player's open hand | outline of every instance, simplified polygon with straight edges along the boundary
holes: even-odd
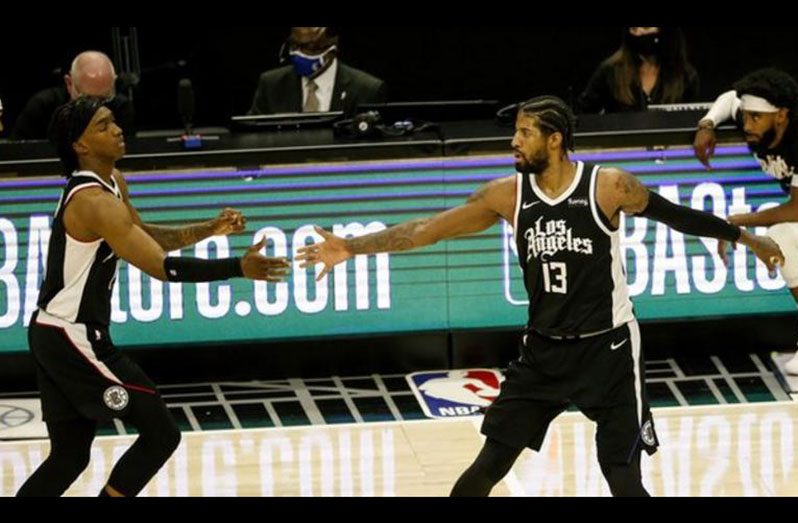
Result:
[[[314,226],[315,231],[323,237],[324,241],[301,247],[297,250],[297,254],[294,259],[301,262],[299,268],[305,268],[313,266],[319,263],[323,263],[324,267],[315,280],[318,281],[331,271],[335,265],[350,258],[352,254],[348,248],[345,240],[334,235],[318,226]]]
[[[290,265],[288,261],[285,257],[270,257],[259,254],[266,244],[266,238],[264,235],[260,241],[247,249],[247,252],[241,260],[242,271],[245,277],[254,280],[264,280],[270,282],[280,282],[288,274]]]

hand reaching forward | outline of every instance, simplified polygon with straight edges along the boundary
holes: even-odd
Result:
[[[324,241],[299,248],[295,260],[301,261],[300,268],[305,268],[313,266],[319,263],[324,263],[324,268],[315,280],[318,281],[331,271],[335,265],[349,259],[353,255],[348,248],[345,240],[317,226],[314,226],[315,231],[323,237]]]
[[[270,282],[280,282],[288,274],[289,262],[285,257],[270,257],[264,256],[259,252],[265,246],[266,238],[264,235],[259,243],[255,244],[247,249],[247,252],[241,260],[241,264],[243,275],[247,278],[255,280],[264,280]]]

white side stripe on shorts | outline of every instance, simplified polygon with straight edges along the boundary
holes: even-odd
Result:
[[[103,363],[99,361],[92,348],[85,325],[81,324],[72,323],[56,317],[40,309],[37,319],[37,323],[60,328],[64,331],[66,335],[76,350],[101,374],[108,379],[121,385],[124,383]]]

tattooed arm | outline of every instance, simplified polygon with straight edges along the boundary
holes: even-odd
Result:
[[[167,252],[180,249],[187,246],[194,244],[216,234],[216,229],[215,220],[210,220],[205,222],[193,224],[182,227],[171,227],[142,223],[141,227]]]
[[[404,251],[430,245],[442,240],[475,233],[489,228],[502,218],[512,221],[515,203],[515,183],[516,178],[513,176],[492,181],[477,189],[464,204],[430,217],[411,220],[394,226],[382,231],[354,238],[342,239],[318,227],[315,230],[324,238],[323,242],[299,248],[295,259],[301,261],[302,268],[324,262],[325,267],[317,279],[321,278],[331,270],[333,266],[357,254],[367,254]]]
[[[228,208],[223,209],[217,218],[203,222],[180,227],[173,227],[144,223],[134,206],[130,203],[128,190],[125,179],[117,169],[113,174],[122,195],[123,200],[131,215],[132,221],[150,235],[160,246],[166,252],[177,250],[196,243],[214,235],[224,235],[243,231],[246,221],[239,211]]]
[[[662,223],[677,231],[691,235],[718,239],[718,255],[726,262],[726,242],[739,242],[747,246],[771,270],[783,263],[784,257],[776,243],[771,238],[757,236],[710,213],[697,210],[671,202],[656,193],[651,192],[631,174],[619,169],[607,168],[601,170],[598,183],[597,200],[601,209],[612,221],[613,225],[618,226],[621,211],[631,214],[644,216]]]
[[[618,227],[621,211],[630,214],[637,214],[644,210],[648,204],[649,198],[649,190],[633,175],[623,170],[611,167],[600,168],[597,179],[596,199],[599,207],[614,226]]]

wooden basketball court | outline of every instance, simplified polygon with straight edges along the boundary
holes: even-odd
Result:
[[[458,476],[475,457],[483,441],[478,430],[481,417],[446,420],[431,420],[185,433],[182,444],[166,466],[141,494],[145,496],[446,496]],[[798,496],[795,461],[798,448],[798,403],[781,402],[653,409],[661,448],[653,457],[643,457],[644,483],[654,496]],[[541,453],[524,452],[508,476],[492,492],[497,496],[609,496],[596,460],[593,424],[579,413],[566,413],[553,423]],[[47,453],[47,441],[0,442],[0,495],[11,496]],[[95,496],[105,482],[112,465],[132,441],[132,436],[97,438],[90,466],[66,494],[73,496]]]

